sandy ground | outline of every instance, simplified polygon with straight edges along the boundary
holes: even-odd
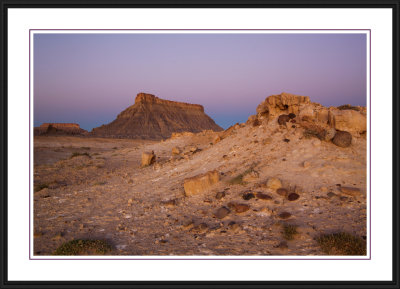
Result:
[[[366,238],[366,138],[354,138],[350,148],[340,148],[329,142],[322,142],[315,138],[305,139],[300,128],[286,129],[272,123],[258,127],[244,126],[235,130],[227,137],[214,144],[215,133],[201,133],[194,136],[186,136],[159,142],[150,141],[70,137],[34,137],[34,185],[44,184],[48,187],[34,193],[34,255],[49,255],[64,242],[82,238],[107,240],[113,247],[111,255],[324,255],[314,238],[321,234],[342,231]],[[185,196],[183,185],[184,179],[215,169],[221,173],[221,180],[207,191],[190,197]],[[280,179],[284,188],[300,195],[297,200],[291,201],[265,186],[265,182],[272,177]],[[240,214],[233,210],[223,219],[215,218],[215,212],[222,207],[227,207],[230,202],[245,204],[251,208]],[[155,151],[157,163],[141,169],[140,162],[142,151]],[[281,227],[285,224],[298,225],[298,233],[293,240],[284,240]],[[255,172],[251,173],[245,183],[231,184],[229,180],[251,168]],[[360,188],[360,194],[352,196],[340,192],[340,186]],[[269,200],[257,198],[243,199],[243,194],[250,193],[263,193],[272,196]],[[171,151],[174,146],[185,152],[178,156],[173,156]],[[281,212],[291,213],[290,218],[282,219]],[[196,146],[199,150],[193,153],[189,151],[190,146]],[[224,192],[224,197],[216,199],[217,192]],[[89,154],[70,158],[73,153]]]

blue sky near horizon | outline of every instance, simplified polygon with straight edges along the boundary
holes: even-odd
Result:
[[[269,95],[285,92],[309,96],[312,101],[328,106],[346,104],[366,106],[367,63],[366,34],[267,34],[261,33],[247,34],[186,34],[34,34],[34,125],[38,126],[44,122],[74,122],[88,130],[114,120],[119,112],[133,104],[137,93],[142,92],[154,94],[159,98],[200,104],[205,107],[205,112],[224,128],[238,122],[245,122],[250,114],[255,114],[257,105]]]

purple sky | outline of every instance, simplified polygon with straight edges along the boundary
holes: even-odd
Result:
[[[310,96],[311,101],[320,103],[326,106],[348,104],[366,106],[366,34],[189,34],[34,34],[34,125],[38,126],[44,122],[75,122],[88,130],[114,120],[118,113],[134,103],[135,95],[140,92],[150,93],[164,99],[202,104],[206,112],[224,129],[237,122],[245,122],[250,114],[254,114],[258,104],[270,95],[285,92]]]

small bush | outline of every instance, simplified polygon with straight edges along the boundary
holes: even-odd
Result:
[[[283,238],[287,240],[293,240],[296,234],[298,234],[297,230],[297,226],[288,224],[284,224],[286,225],[283,225],[283,229],[282,234],[283,234]]]
[[[319,236],[316,240],[325,254],[332,255],[366,255],[366,241],[359,237],[343,232],[338,232],[340,233],[327,234]]]
[[[73,158],[79,156],[87,156],[90,158],[92,157],[88,154],[90,153],[84,152],[86,153],[74,152],[73,152],[70,158],[72,159]]]
[[[309,139],[313,137],[317,138],[321,140],[323,140],[322,136],[321,135],[318,131],[310,129],[305,129],[303,132],[303,136],[307,139]]]
[[[48,188],[48,184],[34,184],[34,192],[36,192],[40,191],[45,188]]]
[[[111,251],[111,247],[106,241],[100,240],[91,240],[89,239],[85,240],[81,239],[77,239],[64,243],[56,249],[53,253],[53,255],[104,255],[110,251]]]
[[[357,107],[353,106],[349,104],[345,104],[347,105],[343,105],[336,107],[340,110],[352,110],[359,111],[361,110]]]

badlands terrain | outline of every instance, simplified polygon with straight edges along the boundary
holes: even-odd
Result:
[[[33,231],[35,255],[51,255],[63,244],[72,240],[101,240],[110,245],[105,255],[120,255],[143,256],[152,255],[235,256],[324,255],[331,254],[342,255],[341,251],[326,251],[317,239],[327,234],[344,232],[360,240],[367,240],[367,148],[365,108],[348,106],[326,108],[310,101],[308,97],[283,93],[268,98],[257,107],[257,114],[250,117],[246,123],[235,125],[224,131],[207,130],[195,133],[189,132],[172,133],[171,137],[161,140],[102,138],[94,136],[37,135],[34,139],[34,224]]]

